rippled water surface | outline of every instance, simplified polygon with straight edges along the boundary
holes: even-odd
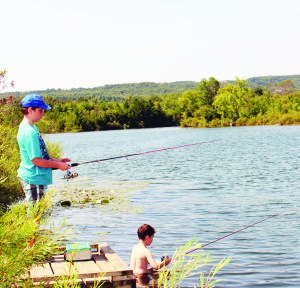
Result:
[[[100,206],[60,208],[53,211],[53,218],[56,223],[65,218],[68,225],[75,225],[77,235],[70,241],[107,242],[129,265],[131,248],[137,241],[136,229],[143,223],[150,223],[158,231],[150,248],[155,258],[159,258],[165,253],[171,256],[176,248],[184,244],[194,237],[204,244],[214,240],[280,212],[285,212],[259,224],[205,247],[203,252],[209,252],[211,257],[217,261],[232,256],[232,261],[217,275],[224,280],[217,287],[300,287],[300,240],[299,201],[300,191],[300,126],[265,126],[263,127],[243,127],[208,129],[193,129],[171,128],[75,133],[48,135],[49,140],[61,142],[66,156],[78,163],[99,159],[219,139],[224,140],[215,142],[164,151],[97,163],[78,166],[74,170],[80,174],[76,181],[80,180],[106,187],[125,184],[142,188],[128,190],[127,196],[131,201],[129,205],[143,208],[140,213],[114,212],[103,211]],[[199,283],[199,275],[185,280],[183,285],[190,288]],[[54,186],[62,185],[63,172],[54,171]]]

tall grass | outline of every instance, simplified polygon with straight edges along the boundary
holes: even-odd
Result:
[[[182,247],[177,248],[172,258],[173,259],[170,265],[165,267],[159,271],[159,277],[157,281],[157,287],[163,287],[168,288],[179,287],[184,279],[192,276],[199,275],[201,288],[209,288],[214,287],[214,285],[223,280],[221,279],[213,280],[217,272],[223,267],[230,262],[231,258],[221,260],[217,265],[215,265],[206,277],[203,272],[199,273],[199,269],[213,261],[209,256],[209,254],[203,256],[203,252],[201,248],[201,244],[193,239],[192,239]],[[187,254],[187,252],[195,250],[199,252],[196,254]]]
[[[17,128],[0,124],[0,204],[2,209],[8,208],[8,205],[24,197],[24,193],[23,192],[21,186],[17,177],[17,170],[19,166],[20,162],[20,154],[16,138],[17,134]]]
[[[46,259],[56,252],[58,247],[62,246],[62,241],[63,235],[70,232],[68,227],[66,230],[64,222],[56,227],[51,223],[51,219],[47,215],[47,210],[51,208],[51,193],[50,193],[38,203],[33,206],[28,202],[13,204],[7,212],[2,214],[0,220],[0,279],[1,287],[13,287],[17,285],[25,286],[31,282],[28,273],[33,265],[42,265]]]
[[[46,263],[45,261],[54,254],[61,253],[58,248],[62,246],[66,235],[70,236],[72,232],[72,228],[67,228],[63,220],[56,228],[53,224],[49,215],[49,210],[52,206],[51,198],[53,192],[49,192],[42,200],[33,206],[31,203],[25,202],[12,205],[6,213],[2,213],[0,219],[0,283],[0,287],[45,287],[49,284],[46,280],[42,280],[38,283],[34,283],[30,276],[29,271],[35,266],[40,266]],[[77,281],[78,275],[75,270],[73,265],[69,262],[69,268],[65,275],[58,277],[53,285],[56,288],[70,287],[77,288],[82,287]],[[98,279],[95,278],[93,288],[101,286],[101,278],[105,275],[101,275]]]

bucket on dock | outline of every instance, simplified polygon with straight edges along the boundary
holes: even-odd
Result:
[[[83,261],[92,259],[91,248],[90,244],[86,243],[78,243],[76,244],[67,244],[65,248],[65,251],[64,256],[66,261]]]

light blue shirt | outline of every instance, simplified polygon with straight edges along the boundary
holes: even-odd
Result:
[[[20,167],[18,170],[18,177],[24,181],[30,184],[39,185],[48,185],[52,184],[52,168],[46,168],[40,167],[33,165],[31,160],[35,158],[42,158],[48,160],[50,159],[46,146],[43,139],[35,125],[32,126],[28,124],[20,124],[17,138],[20,150],[21,156],[21,160]]]

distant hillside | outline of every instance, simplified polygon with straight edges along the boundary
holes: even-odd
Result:
[[[85,97],[92,96],[96,97],[105,101],[109,101],[114,99],[119,100],[123,99],[129,95],[134,96],[150,96],[167,94],[174,93],[182,93],[188,90],[196,90],[198,83],[191,81],[177,81],[179,82],[164,83],[144,82],[140,83],[122,84],[107,85],[91,88],[74,88],[69,90],[55,89],[40,90],[40,91],[17,92],[13,93],[16,96],[21,96],[25,95],[29,93],[36,93],[42,96],[51,96],[57,98],[65,99],[69,98],[76,99],[80,97]],[[3,93],[2,96],[6,94],[11,94],[9,93]]]
[[[55,98],[66,99],[76,99],[80,97],[86,97],[93,96],[103,100],[104,101],[121,100],[129,95],[134,96],[150,96],[177,93],[182,93],[188,90],[197,90],[198,82],[192,81],[176,81],[178,82],[163,83],[145,82],[139,83],[121,84],[107,85],[91,88],[75,88],[67,90],[59,89],[52,89],[23,92],[14,92],[14,96],[23,96],[32,93],[36,93],[42,96],[51,96]],[[275,84],[276,85],[286,80],[291,80],[295,87],[296,91],[300,91],[300,75],[287,75],[285,76],[268,76],[254,77],[247,79],[247,85],[254,89],[257,87],[264,88],[271,84]],[[222,81],[221,86],[228,84],[235,84],[234,80]],[[11,93],[2,93],[0,97],[7,97]]]
[[[252,77],[247,79],[247,86],[252,87],[250,88],[254,89],[258,87],[263,89],[263,88],[267,87],[271,84],[278,85],[278,84],[283,82],[286,80],[291,80],[295,87],[296,91],[300,91],[300,75],[286,75],[282,76],[266,76]],[[229,81],[225,81],[221,84],[235,84],[235,80],[227,80]]]
[[[247,83],[250,87],[254,88],[258,87],[263,88],[269,85],[269,84],[273,84],[277,85],[280,83],[285,81],[286,80],[291,80],[295,87],[296,91],[300,91],[300,75],[286,75],[284,76],[270,76],[254,77],[247,79]]]

